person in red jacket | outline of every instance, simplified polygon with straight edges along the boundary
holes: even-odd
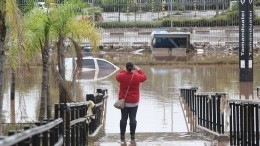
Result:
[[[118,97],[119,99],[124,98],[125,98],[125,108],[121,110],[120,131],[120,137],[122,142],[125,142],[125,133],[127,124],[128,116],[130,120],[130,129],[131,141],[135,141],[135,132],[137,124],[136,117],[139,102],[140,98],[140,83],[144,82],[147,78],[144,72],[139,67],[135,65],[131,62],[127,62],[129,63],[126,63],[126,69],[121,71],[116,75],[116,79],[120,84],[120,88]]]

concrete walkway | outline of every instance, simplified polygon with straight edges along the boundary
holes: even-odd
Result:
[[[197,133],[193,134],[189,133],[137,133],[136,135],[136,139],[135,143],[130,141],[130,136],[127,132],[126,137],[126,143],[121,143],[119,139],[119,135],[118,133],[116,134],[107,134],[94,143],[94,146],[227,146],[229,145],[228,141],[222,141],[214,140],[209,137],[204,135],[201,133]]]

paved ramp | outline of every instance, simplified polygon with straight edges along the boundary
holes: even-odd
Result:
[[[176,133],[138,133],[136,134],[136,138],[137,138],[135,143],[131,142],[129,133],[127,133],[126,136],[126,143],[121,143],[119,139],[119,134],[108,134],[103,137],[96,142],[95,141],[94,146],[229,146],[228,142],[221,142],[221,143],[215,140],[210,139],[202,134]]]

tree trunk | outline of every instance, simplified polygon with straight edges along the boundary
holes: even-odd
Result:
[[[59,38],[57,46],[58,46],[58,65],[59,73],[61,78],[64,82],[65,84],[65,53],[63,41],[64,38],[60,35],[59,34]],[[59,95],[60,103],[66,103],[68,101],[67,98],[66,85],[62,86],[63,85],[59,84]]]
[[[40,121],[46,118],[47,101],[48,96],[49,80],[49,38],[48,33],[45,37],[44,48],[43,46],[42,53],[42,67],[43,65],[42,72],[42,84],[41,97],[40,110],[39,121]]]
[[[4,69],[5,53],[5,45],[6,29],[5,19],[6,15],[6,0],[0,0],[0,135],[2,135],[2,121],[3,117],[2,113],[3,107],[3,75]]]

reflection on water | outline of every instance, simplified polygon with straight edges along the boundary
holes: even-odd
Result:
[[[148,77],[146,81],[141,86],[141,100],[137,116],[138,125],[137,132],[186,132],[188,131],[183,112],[179,99],[180,92],[179,88],[192,87],[198,87],[198,92],[216,92],[227,93],[229,98],[236,99],[243,99],[247,98],[254,99],[259,99],[256,96],[256,87],[260,87],[260,76],[254,76],[254,82],[250,84],[239,83],[239,70],[237,65],[204,66],[147,66],[140,66],[146,73]],[[26,77],[26,81],[22,82],[17,81],[17,86],[23,84],[22,88],[16,91],[16,98],[14,103],[12,103],[9,97],[9,81],[6,81],[4,99],[4,113],[6,122],[10,122],[14,120],[17,122],[21,122],[35,120],[38,114],[40,98],[41,82],[41,68],[35,68],[30,76]],[[118,133],[119,129],[120,111],[114,108],[113,104],[116,100],[119,87],[114,75],[113,75],[103,80],[78,83],[82,93],[81,98],[77,100],[85,100],[85,94],[93,94],[98,88],[107,89],[109,94],[106,124],[105,131],[108,133]],[[58,98],[58,94],[53,91],[51,93],[52,102],[57,104]],[[11,104],[15,104],[15,113],[16,117],[11,116]],[[255,74],[260,71],[255,65]],[[9,77],[7,73],[5,77]],[[53,90],[54,86],[51,84]]]

